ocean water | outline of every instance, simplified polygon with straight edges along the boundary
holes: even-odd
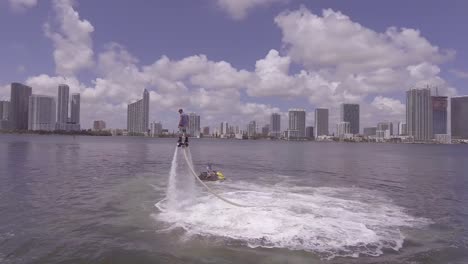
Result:
[[[125,137],[91,137],[0,135],[0,263],[387,263],[468,263],[468,145],[427,145],[252,141],[194,139],[184,156],[184,150],[175,148],[175,140]],[[189,169],[190,164],[199,172],[209,163],[225,174],[227,181],[206,183],[211,190],[228,200],[246,207],[237,207],[218,199],[196,181]]]

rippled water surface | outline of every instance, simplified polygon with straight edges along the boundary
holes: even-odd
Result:
[[[468,145],[345,144],[335,143],[208,140],[192,140],[187,162],[183,150],[175,151],[174,139],[160,139],[116,137],[27,136],[0,135],[0,263],[323,263],[468,263]],[[190,156],[196,171],[201,171],[208,162],[223,172],[227,180],[221,183],[208,183],[209,187],[226,199],[249,207],[235,207],[216,198],[193,178],[188,168]]]

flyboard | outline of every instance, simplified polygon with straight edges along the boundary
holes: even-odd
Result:
[[[240,204],[229,200],[223,197],[210,188],[207,184],[200,179],[194,169],[193,165],[189,159],[187,154],[189,150],[188,145],[187,143],[187,145],[183,145],[181,146],[183,150],[184,155],[186,162],[193,177],[196,178],[199,183],[205,187],[208,191],[209,192],[219,199],[225,202],[234,206],[241,207],[255,207],[253,206]]]

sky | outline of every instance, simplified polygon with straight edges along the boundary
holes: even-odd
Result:
[[[441,1],[384,1],[364,0],[360,1],[244,0],[173,0],[169,1],[123,0],[80,1],[66,0],[0,0],[0,100],[9,100],[11,82],[20,82],[32,86],[34,94],[57,96],[58,84],[69,84],[71,92],[81,92],[81,123],[83,128],[91,128],[93,120],[105,120],[109,128],[126,128],[127,105],[141,98],[144,89],[150,90],[150,121],[161,121],[165,128],[176,129],[179,108],[201,114],[201,126],[217,126],[223,121],[243,127],[252,119],[261,125],[267,123],[272,112],[282,113],[282,129],[286,129],[288,108],[304,108],[307,112],[307,125],[313,125],[313,112],[316,107],[330,108],[330,124],[332,131],[339,120],[339,104],[344,103],[360,103],[361,129],[381,121],[405,121],[405,91],[412,87],[437,87],[440,95],[454,96],[468,94],[468,31],[468,2],[463,0]]]

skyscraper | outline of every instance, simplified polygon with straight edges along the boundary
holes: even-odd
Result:
[[[406,123],[399,122],[398,125],[398,135],[407,135],[407,127]]]
[[[339,122],[337,125],[337,136],[341,138],[345,136],[347,134],[351,134],[351,127],[350,122]]]
[[[56,117],[56,105],[55,100],[53,97],[41,95],[31,95],[29,98],[28,127],[29,130],[36,131],[40,130],[43,131],[52,131],[55,129]]]
[[[388,130],[389,135],[393,135],[393,123],[391,122],[379,122],[377,125],[377,131],[386,131]]]
[[[209,126],[207,126],[203,128],[203,135],[205,136],[209,136],[210,134],[210,130]]]
[[[422,89],[412,89],[406,92],[406,115],[407,131],[408,135],[413,137],[417,141],[427,141],[433,138],[432,109],[432,103],[431,92],[429,88],[424,88]]]
[[[200,116],[194,113],[190,113],[189,116],[188,132],[190,136],[195,137],[201,136],[200,135]]]
[[[328,125],[329,119],[329,113],[328,109],[322,108],[319,108],[315,109],[315,137],[317,138],[318,136],[327,135],[329,134],[328,128],[329,124]]]
[[[9,101],[0,101],[0,130],[5,130],[10,129],[9,122],[9,108],[10,104]]]
[[[134,103],[128,105],[127,118],[127,127],[128,133],[148,133],[149,117],[149,92],[145,89],[143,93],[143,98]]]
[[[163,127],[161,122],[152,122],[150,125],[150,136],[155,137],[156,137],[162,134]]]
[[[447,115],[448,97],[444,96],[432,96],[432,114],[433,130],[433,134],[447,134]]]
[[[0,120],[8,120],[9,114],[9,108],[10,104],[9,101],[0,101]]]
[[[277,113],[272,113],[270,119],[270,136],[277,138],[279,138],[281,135],[281,115]]]
[[[71,99],[71,116],[70,120],[72,124],[80,124],[80,94],[78,93],[73,93]]]
[[[98,131],[100,131],[106,129],[106,125],[105,121],[101,120],[95,120],[93,123],[93,130]]]
[[[225,133],[224,130],[224,123],[222,122],[221,121],[219,134],[221,135]]]
[[[292,139],[303,138],[305,137],[305,129],[306,117],[306,113],[304,109],[289,109],[288,113],[289,115],[288,139]]]
[[[262,136],[268,136],[269,134],[270,129],[270,125],[268,124],[267,124],[263,126],[262,129]]]
[[[66,130],[66,125],[69,120],[68,121],[69,100],[69,86],[65,84],[62,84],[58,86],[57,112],[57,129],[60,130]]]
[[[364,136],[370,137],[368,136],[376,136],[376,134],[377,128],[375,127],[366,127],[368,128],[364,128],[363,131]]]
[[[18,130],[28,130],[28,116],[29,98],[32,93],[32,88],[28,86],[18,83],[11,83],[11,94],[9,114],[10,128]]]
[[[464,139],[468,139],[468,96],[460,96],[456,97],[451,97],[451,131],[452,137],[457,138]]]
[[[252,121],[248,124],[247,131],[248,137],[255,137],[256,135],[256,121]]]
[[[359,134],[360,130],[360,109],[359,104],[352,104],[343,103],[340,107],[340,118],[341,122],[349,122],[349,133],[346,134]]]
[[[314,137],[314,127],[312,126],[307,126],[306,129],[306,138],[311,139],[315,138]]]

